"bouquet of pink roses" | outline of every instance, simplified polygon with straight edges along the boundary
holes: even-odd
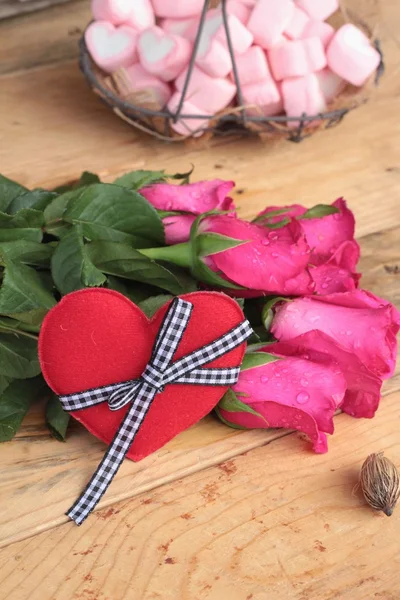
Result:
[[[309,210],[298,204],[284,207],[269,206],[250,223],[237,218],[232,200],[227,196],[235,183],[217,180],[179,186],[164,184],[152,185],[141,190],[142,195],[162,213],[168,247],[144,251],[154,259],[169,261],[186,268],[207,287],[222,290],[235,297],[244,299],[244,309],[255,330],[254,343],[248,347],[238,383],[223,397],[216,411],[221,421],[235,428],[257,428],[280,427],[300,430],[308,435],[316,452],[327,452],[327,435],[334,432],[333,416],[339,408],[351,416],[372,418],[379,405],[382,383],[394,373],[397,350],[396,335],[400,326],[400,314],[392,304],[359,287],[360,274],[356,271],[361,249],[354,238],[355,220],[344,199],[338,199],[331,206],[319,205]]]
[[[309,436],[316,452],[327,451],[327,433],[334,433],[333,417],[338,408],[355,417],[373,417],[378,407],[382,382],[393,374],[397,352],[396,335],[400,326],[400,314],[392,304],[359,287],[357,265],[361,252],[354,238],[355,218],[343,199],[309,209],[299,205],[266,207],[251,223],[238,218],[230,195],[234,182],[216,180],[188,184],[188,174],[173,176],[184,183],[169,183],[165,172],[133,171],[110,184],[102,183],[96,175],[86,173],[72,186],[55,190],[31,190],[0,176],[0,442],[14,436],[34,396],[45,392],[37,355],[37,338],[44,316],[66,293],[86,287],[105,287],[124,293],[149,316],[173,296],[200,289],[219,290],[237,299],[253,329],[238,381],[224,396],[215,411],[223,423],[238,428],[281,427],[300,430]],[[47,421],[53,434],[64,440],[68,418],[52,393],[47,406]]]

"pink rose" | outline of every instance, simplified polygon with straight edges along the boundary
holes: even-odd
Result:
[[[283,355],[306,359],[322,365],[330,365],[333,359],[346,380],[346,392],[340,408],[349,415],[356,417],[373,418],[379,405],[382,383],[381,378],[368,370],[355,353],[347,351],[332,338],[318,330],[313,330],[287,341],[277,342],[268,347],[268,351]]]
[[[170,245],[188,241],[190,234],[190,229],[196,217],[201,214],[213,210],[219,210],[223,211],[234,210],[233,200],[227,196],[234,186],[234,181],[215,180],[203,181],[184,185],[162,184],[155,184],[141,189],[140,192],[157,210],[178,213],[162,218],[165,226],[166,243]]]
[[[310,273],[315,286],[315,293],[321,295],[349,291],[356,289],[360,277],[356,270],[356,266],[360,255],[358,243],[354,240],[355,224],[354,214],[347,208],[345,200],[340,198],[331,205],[338,209],[338,213],[318,218],[300,218],[306,213],[307,208],[300,205],[294,205],[283,207],[267,207],[259,216],[264,215],[267,219],[267,223],[276,224],[286,218],[297,219],[311,249],[310,262]]]
[[[275,361],[241,371],[238,382],[232,389],[238,400],[254,412],[244,412],[233,405],[229,411],[229,405],[223,398],[218,407],[217,412],[227,424],[248,428],[258,428],[281,427],[300,430],[308,435],[316,452],[323,453],[327,451],[327,440],[326,433],[334,433],[333,415],[342,402],[346,391],[346,381],[336,362],[332,360],[323,364],[304,357],[284,356],[282,352],[275,352],[274,344],[257,351],[283,357]]]
[[[246,288],[251,291],[245,295],[282,294],[294,295],[312,293],[314,286],[307,268],[310,250],[298,223],[294,221],[279,229],[273,230],[268,230],[264,227],[224,215],[218,215],[205,218],[201,223],[197,234],[212,233],[238,240],[243,240],[243,244],[204,257],[203,260],[207,266],[225,280]]]
[[[394,373],[397,350],[397,344],[396,335],[400,326],[400,314],[393,305],[364,290],[355,290],[343,293],[337,293],[319,297],[298,298],[290,302],[284,303],[277,307],[272,324],[271,331],[279,341],[288,341],[304,333],[315,330],[321,331],[333,339],[336,344],[343,349],[357,356],[364,366],[373,374],[383,379],[389,378]]]

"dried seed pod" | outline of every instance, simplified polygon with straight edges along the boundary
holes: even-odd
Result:
[[[390,460],[385,457],[383,452],[369,455],[363,464],[361,469],[360,482],[364,496],[369,505],[376,510],[384,512],[387,516],[391,516],[398,500],[400,496],[400,477],[399,472],[396,467]]]

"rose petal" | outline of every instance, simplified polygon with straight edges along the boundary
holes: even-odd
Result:
[[[308,414],[301,410],[271,401],[266,401],[261,403],[256,402],[250,406],[259,413],[264,415],[265,419],[261,419],[253,414],[244,412],[234,413],[220,409],[221,416],[229,423],[235,424],[249,429],[264,428],[285,428],[296,429],[306,434],[310,439],[313,445],[313,448],[316,453],[326,453],[328,448],[327,445],[327,437],[324,433],[319,431],[315,420]]]
[[[382,383],[381,378],[369,371],[355,354],[346,350],[332,338],[316,329],[290,340],[269,345],[266,350],[275,354],[302,358],[306,356],[313,362],[321,364],[330,364],[333,359],[339,366],[345,378],[347,388],[343,402],[340,408],[345,412],[355,417],[373,418],[379,405]]]
[[[165,237],[167,245],[171,245],[186,242],[190,239],[191,226],[197,217],[194,215],[175,215],[163,218],[163,222],[165,229]]]
[[[346,293],[309,298],[299,298],[277,307],[271,330],[278,340],[285,341],[312,330],[317,329],[327,334],[347,350],[356,354],[366,367],[373,373],[385,379],[391,376],[394,372],[397,350],[396,334],[400,326],[400,315],[394,306],[363,290],[354,290]]]
[[[140,192],[153,206],[159,210],[170,211],[181,211],[198,215],[208,211],[217,209],[222,210],[234,210],[233,200],[227,196],[235,185],[233,181],[224,181],[216,179],[209,181],[202,181],[186,185],[156,184],[147,187],[140,190]]]

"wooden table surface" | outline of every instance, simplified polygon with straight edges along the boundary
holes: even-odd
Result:
[[[400,508],[391,519],[373,512],[354,489],[362,462],[369,453],[383,450],[400,467],[400,371],[385,385],[381,407],[374,420],[355,420],[344,414],[335,418],[336,434],[330,439],[328,455],[311,454],[300,434],[281,430],[238,432],[222,425],[210,416],[140,463],[125,462],[97,512],[79,529],[63,515],[104,453],[104,445],[75,423],[65,445],[51,439],[43,423],[43,406],[35,406],[14,441],[1,445],[0,530],[0,598],[10,600],[334,600],[400,600]],[[183,171],[195,164],[195,179],[219,177],[237,180],[235,199],[241,215],[248,218],[268,204],[303,203],[308,206],[345,196],[357,217],[357,234],[362,250],[362,286],[400,305],[400,276],[393,267],[400,264],[400,103],[400,6],[397,0],[359,0],[364,12],[379,14],[380,36],[386,56],[387,73],[374,100],[348,116],[340,127],[321,133],[297,146],[286,142],[270,145],[254,140],[216,140],[206,145],[166,145],[137,133],[107,110],[86,86],[76,64],[77,40],[89,16],[88,2],[76,1],[47,11],[0,23],[0,171],[29,186],[52,186],[70,181],[87,168],[107,180],[128,170],[144,168]]]

